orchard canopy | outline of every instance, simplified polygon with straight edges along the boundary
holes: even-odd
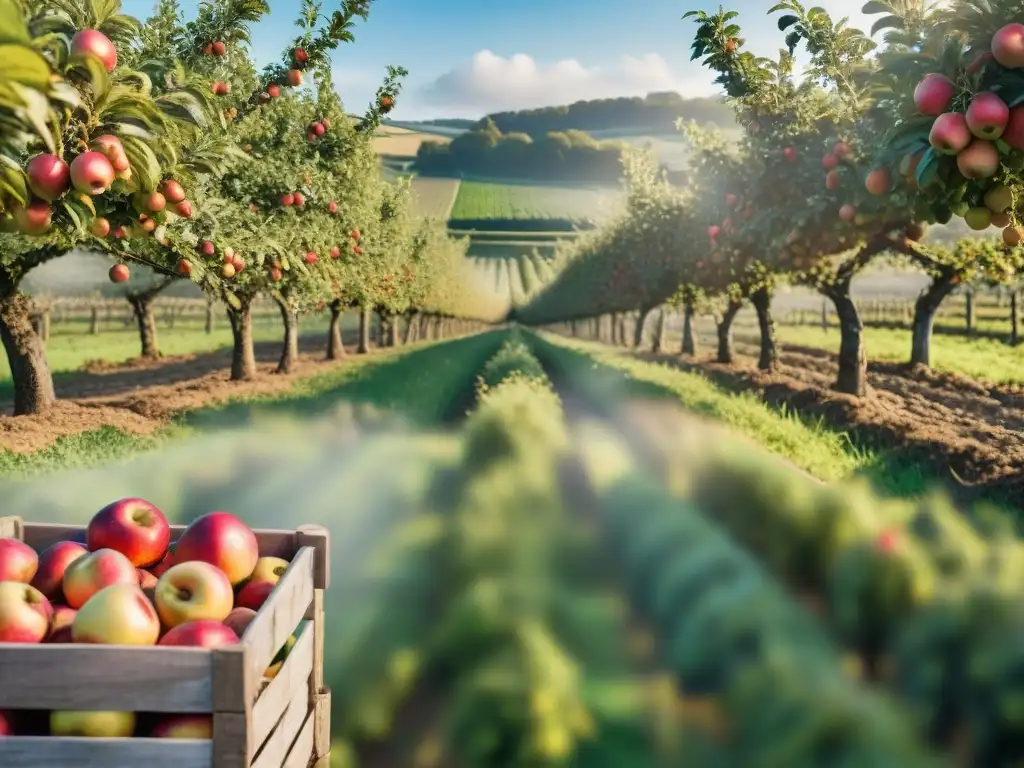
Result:
[[[331,80],[330,53],[353,40],[357,22],[368,19],[370,0],[303,1],[296,36],[276,62],[258,70],[249,51],[249,27],[270,11],[266,0],[218,0],[201,4],[194,18],[186,20],[174,0],[161,0],[145,23],[121,14],[119,0],[0,0],[0,44],[5,65],[0,75],[0,317],[0,333],[14,376],[17,414],[39,411],[55,398],[42,343],[33,333],[21,281],[29,270],[79,247],[110,255],[110,280],[128,284],[133,263],[144,265],[160,277],[191,280],[208,296],[226,305],[235,337],[233,379],[254,375],[250,307],[256,296],[267,295],[279,304],[286,328],[280,370],[287,373],[295,357],[298,319],[303,313],[330,308],[332,315],[332,356],[340,353],[337,317],[353,307],[389,316],[420,313],[494,321],[502,317],[507,307],[475,293],[463,257],[465,248],[436,226],[410,216],[408,190],[383,181],[370,141],[383,116],[394,108],[406,70],[389,66],[374,99],[357,119],[347,114]]]
[[[730,323],[744,300],[750,300],[759,316],[762,339],[761,368],[773,369],[777,359],[769,299],[780,280],[813,287],[834,303],[842,332],[838,389],[856,395],[864,394],[866,362],[861,321],[850,295],[851,280],[877,257],[908,261],[932,276],[933,282],[918,301],[911,362],[928,365],[932,322],[939,304],[959,283],[975,279],[1010,281],[1021,267],[1024,149],[1024,26],[1010,21],[1019,14],[1019,4],[954,2],[944,9],[925,9],[921,3],[868,2],[863,12],[880,16],[868,33],[793,0],[784,0],[769,11],[780,31],[781,48],[773,59],[747,51],[736,11],[690,12],[684,18],[696,24],[691,56],[712,70],[736,116],[738,139],[686,124],[693,153],[684,190],[661,177],[651,157],[627,160],[628,199],[621,216],[604,230],[584,238],[558,257],[559,276],[516,315],[526,322],[543,323],[639,311],[641,320],[656,306],[682,304],[688,316],[709,300],[719,323],[719,361],[731,362]],[[927,225],[948,223],[960,216],[980,239],[944,247],[927,238]],[[807,60],[802,72],[796,73],[798,56]]]

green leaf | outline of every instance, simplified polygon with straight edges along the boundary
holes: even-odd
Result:
[[[865,15],[873,15],[881,13],[891,13],[892,10],[888,4],[877,0],[870,0],[861,8],[861,13]]]
[[[876,20],[872,26],[869,34],[873,37],[880,31],[884,29],[905,29],[904,20],[897,16],[889,15]]]
[[[924,189],[937,181],[938,174],[939,156],[933,147],[929,147],[919,161],[916,171],[915,176],[918,186]]]
[[[780,31],[784,31],[800,21],[799,16],[788,14],[781,17],[777,20],[777,26]]]
[[[227,304],[236,310],[240,310],[242,308],[242,304],[238,298],[233,292],[225,290],[224,292],[224,298]]]
[[[142,190],[148,192],[153,191],[161,179],[162,173],[158,159],[151,148],[137,137],[122,134],[118,136],[121,141],[130,162],[134,179]]]
[[[10,43],[0,44],[0,61],[4,62],[0,70],[0,82],[6,81],[16,83],[45,92],[49,87],[52,72],[48,63],[43,56],[28,46]]]

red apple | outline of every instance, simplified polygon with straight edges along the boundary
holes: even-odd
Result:
[[[111,282],[116,283],[126,283],[130,278],[130,271],[128,266],[123,264],[116,264],[110,268],[108,275]]]
[[[175,180],[170,179],[163,182],[161,186],[162,193],[168,202],[173,203],[178,203],[186,200],[186,194],[181,184]]]
[[[334,214],[338,212],[338,206],[336,202],[332,200],[328,204],[328,209],[329,213]]]
[[[930,130],[929,139],[931,145],[941,154],[956,155],[968,146],[971,140],[972,136],[964,114],[956,112],[947,112],[937,117]]]
[[[61,158],[51,154],[37,154],[26,163],[26,172],[30,188],[37,197],[47,201],[57,200],[67,192],[71,185],[69,165]]]
[[[977,139],[957,155],[957,166],[964,178],[973,179],[988,178],[994,175],[998,170],[1001,162],[999,152],[994,143]]]
[[[309,265],[315,264],[318,260],[318,256],[315,251],[310,251],[305,254],[304,258],[304,262]]]
[[[293,205],[295,201],[294,195],[290,193],[286,193],[281,195],[279,200],[281,205],[285,207],[289,207]]]
[[[337,246],[333,246],[330,252],[330,256],[332,259],[336,259],[340,258],[341,254],[341,249]]]
[[[112,236],[116,239],[122,239],[126,237],[126,233],[123,227],[117,227],[111,232]]]
[[[1017,23],[1010,23],[999,29],[993,36],[991,42],[991,50],[994,58],[999,64],[1008,69],[1014,69],[1024,67],[1024,25]]]
[[[306,200],[305,196],[300,192],[295,192],[293,195],[293,201],[295,206],[299,207],[303,206]]]
[[[839,216],[842,221],[847,222],[852,221],[856,214],[856,208],[850,204],[844,204],[839,210]]]
[[[275,98],[279,97],[280,93],[280,88],[277,84],[273,84],[268,85],[266,91],[271,98]]]
[[[6,711],[0,710],[0,737],[2,737],[14,735],[13,717],[11,713]]]
[[[350,234],[351,239],[359,240],[361,236],[360,231],[359,229],[353,229]]]
[[[186,259],[180,259],[177,264],[177,273],[181,276],[186,278],[190,277],[192,269],[192,263]]]
[[[248,608],[257,611],[264,603],[276,586],[276,582],[264,581],[251,581],[241,588],[238,594],[236,601],[237,606],[243,608]]]
[[[139,201],[141,204],[141,210],[155,213],[162,211],[166,208],[167,201],[164,195],[159,192],[153,192],[149,194],[140,196]]]
[[[39,557],[32,547],[17,539],[11,538],[0,538],[0,581],[30,583],[37,572],[39,564]]]
[[[294,60],[296,64],[301,65],[305,65],[308,61],[308,53],[304,49],[300,48],[296,48],[294,52]]]
[[[225,619],[223,623],[228,627],[233,630],[240,639],[256,615],[256,611],[250,608],[242,607],[235,607]]]
[[[188,526],[175,546],[175,562],[201,561],[215,565],[227,575],[232,585],[236,585],[250,577],[259,558],[256,536],[248,526],[237,517],[227,512],[220,511],[209,513],[196,519]]]
[[[233,630],[220,621],[204,619],[188,621],[171,628],[159,641],[157,645],[168,646],[189,646],[209,648],[214,648],[239,643],[239,637]]]
[[[82,193],[94,196],[102,194],[108,190],[115,181],[115,170],[106,156],[98,152],[90,151],[77,156],[72,162],[70,168],[70,174],[72,182],[76,190]]]
[[[188,200],[179,201],[175,206],[175,210],[178,215],[184,218],[191,218],[193,214],[193,204]]]
[[[389,96],[382,96],[379,101],[379,105],[381,112],[385,113],[385,114],[391,111],[394,105],[394,99]]]
[[[831,170],[826,175],[825,185],[828,190],[836,190],[840,185],[840,176],[836,170]]]
[[[783,154],[786,159],[791,162],[795,160],[797,156],[797,150],[792,147],[788,147],[783,150]]]
[[[865,188],[873,195],[882,195],[887,193],[891,190],[892,184],[891,174],[888,168],[882,167],[873,170],[867,174],[865,181]]]
[[[72,37],[70,51],[71,55],[81,55],[90,54],[96,56],[103,64],[107,72],[111,72],[116,66],[118,58],[116,48],[109,38],[97,30],[91,29],[86,29],[78,32]]]
[[[290,69],[287,74],[287,80],[289,85],[293,87],[298,87],[302,85],[303,81],[303,76],[301,71],[297,69]]]
[[[916,87],[914,94],[914,101],[917,111],[924,115],[936,117],[947,111],[956,92],[956,87],[952,80],[941,74],[933,73],[925,76]]]
[[[357,245],[353,247],[353,252],[358,255],[362,254],[363,251],[361,247]]]
[[[273,282],[277,282],[281,281],[283,277],[283,273],[281,269],[277,268],[272,268],[270,272],[270,277]]]
[[[31,236],[37,236],[46,233],[52,225],[52,209],[49,203],[42,201],[33,201],[27,206],[13,206],[11,210],[15,225],[20,233]]]
[[[80,609],[94,595],[104,588],[114,585],[139,585],[136,569],[125,555],[112,549],[99,549],[77,558],[67,566],[62,583],[63,592],[68,605],[73,608]]]
[[[152,738],[204,739],[208,740],[213,738],[212,715],[196,714],[176,715],[163,718],[154,726],[150,734]]]
[[[322,123],[315,123],[312,128],[312,132],[316,134],[319,137],[325,136],[326,129]]]
[[[1024,106],[1011,108],[1006,128],[1000,138],[1011,147],[1015,149],[1024,149]]]
[[[211,52],[218,57],[222,57],[226,55],[226,46],[224,42],[218,41],[212,42]]]
[[[727,205],[731,206],[735,205],[738,199],[736,195],[732,193],[727,193],[725,196],[725,201]]]
[[[204,619],[222,622],[233,608],[234,598],[232,586],[226,574],[219,568],[207,562],[199,561],[187,561],[176,564],[160,577],[154,593],[154,601],[158,613],[165,627],[172,628],[189,621]]]
[[[74,561],[88,553],[86,547],[76,542],[68,541],[58,541],[39,554],[38,568],[31,580],[32,585],[51,601],[63,597],[62,586],[64,575],[67,569]]]
[[[975,95],[971,101],[966,113],[966,120],[969,128],[976,137],[988,140],[994,140],[1001,136],[1009,120],[1009,107],[999,96],[991,92],[983,92]]]
[[[822,166],[826,171],[830,171],[838,166],[839,160],[835,154],[827,153],[822,157]]]
[[[225,96],[229,94],[230,90],[230,86],[227,82],[217,81],[212,84],[211,89],[214,95],[221,96]]]
[[[154,590],[158,582],[158,577],[149,571],[142,568],[138,568],[137,571],[140,588],[145,592]]]
[[[122,553],[138,568],[156,564],[165,556],[170,542],[170,526],[164,514],[154,504],[139,498],[126,498],[111,503],[95,514],[88,524],[86,531],[87,545],[90,550],[112,549]]]
[[[887,554],[895,551],[900,541],[900,535],[898,530],[894,529],[889,529],[879,534],[874,542],[877,549]]]
[[[73,642],[71,630],[77,611],[66,605],[60,604],[53,604],[53,617],[51,623],[49,634],[45,639],[45,643],[69,643]]]
[[[0,644],[5,642],[40,643],[48,633],[53,614],[52,605],[38,590],[26,583],[13,581],[2,581],[0,585]]]

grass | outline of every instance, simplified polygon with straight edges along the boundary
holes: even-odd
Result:
[[[619,197],[613,190],[579,187],[561,187],[542,185],[526,185],[476,181],[463,181],[451,213],[451,220],[560,220],[564,219],[586,221],[599,219],[604,211],[610,209]]]
[[[54,324],[52,336],[47,344],[47,359],[58,385],[62,376],[78,370],[89,361],[100,360],[113,363],[123,362],[139,355],[140,345],[138,333],[134,326],[107,330],[95,335],[88,334],[86,323]],[[179,321],[171,331],[161,326],[158,330],[158,344],[162,353],[169,356],[204,353],[230,347],[232,343],[231,332],[226,319],[218,318],[218,323],[210,334],[205,333],[202,321]],[[257,341],[276,340],[282,333],[280,320],[272,316],[254,318],[254,336]],[[5,361],[0,366],[0,399],[13,399],[13,389],[9,368]],[[301,326],[304,332],[314,333],[326,330],[326,320],[311,318]],[[354,314],[345,318],[344,328],[355,328],[358,321]]]
[[[461,339],[405,349],[389,350],[367,358],[355,360],[309,379],[297,380],[289,392],[273,397],[249,398],[181,414],[180,419],[151,435],[142,436],[107,427],[61,438],[48,448],[32,453],[0,452],[0,476],[34,474],[72,467],[82,467],[122,460],[196,434],[249,425],[269,416],[309,418],[326,413],[343,402],[362,403],[397,412],[414,425],[431,426],[460,417],[473,398],[475,375],[498,349],[506,334],[498,330]]]
[[[713,419],[821,480],[832,482],[859,475],[867,477],[878,490],[895,496],[912,497],[920,495],[933,486],[935,479],[920,467],[854,444],[848,434],[830,428],[820,420],[808,420],[795,412],[773,409],[751,393],[734,393],[719,387],[701,375],[684,371],[669,365],[639,361],[626,352],[591,342],[530,335],[536,352],[546,366],[563,374],[565,383],[591,401],[610,407],[628,397],[644,397],[676,401],[688,412]]]

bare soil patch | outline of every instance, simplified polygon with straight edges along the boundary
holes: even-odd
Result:
[[[32,416],[10,416],[11,402],[0,402],[0,451],[30,452],[46,448],[61,437],[110,426],[135,434],[150,434],[164,426],[177,414],[230,400],[271,395],[288,391],[299,380],[346,362],[331,362],[323,359],[325,337],[315,336],[301,338],[299,362],[293,374],[286,376],[273,374],[280,349],[279,342],[259,343],[255,346],[258,374],[254,380],[246,382],[229,382],[230,350],[152,360],[135,360],[120,364],[97,363],[89,365],[77,372],[59,377],[55,383],[59,401],[45,413]]]
[[[790,408],[806,416],[820,418],[831,427],[847,431],[860,442],[878,447],[925,465],[954,485],[1005,491],[1015,500],[1024,501],[1024,394],[1019,387],[1000,387],[945,373],[891,363],[868,363],[869,395],[858,399],[832,390],[838,369],[835,356],[822,350],[787,347],[781,349],[779,370],[769,375],[756,369],[757,347],[737,343],[736,363],[723,366],[705,354],[693,360],[667,355],[637,353],[640,358],[669,363],[685,370],[702,373],[732,391],[753,391],[772,406]]]

